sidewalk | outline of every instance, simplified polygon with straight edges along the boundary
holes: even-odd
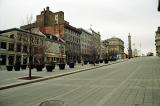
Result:
[[[89,70],[105,66],[121,62],[125,61],[127,60],[119,60],[114,62],[110,62],[107,64],[103,64],[105,63],[96,64],[94,67],[93,64],[91,64],[83,65],[83,66],[80,64],[75,65],[75,68],[69,68],[68,64],[67,66],[66,64],[65,70],[59,70],[59,68],[57,65],[55,68],[53,71],[54,72],[47,72],[45,68],[44,68],[42,72],[37,72],[36,69],[32,69],[32,76],[38,76],[43,78],[34,79],[30,80],[26,80],[20,79],[18,78],[27,77],[28,75],[29,69],[18,71],[11,71],[3,70],[5,71],[0,71],[0,90],[6,89],[14,87],[28,84],[42,81],[46,80],[60,77],[65,76],[67,75],[76,73]]]

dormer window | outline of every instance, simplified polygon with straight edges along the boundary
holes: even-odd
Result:
[[[14,38],[14,34],[12,34],[11,33],[10,38]]]

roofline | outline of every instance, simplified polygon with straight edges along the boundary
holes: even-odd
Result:
[[[8,29],[1,31],[0,30],[0,35],[7,32],[14,31],[19,31],[31,34],[38,36],[46,37],[44,36],[46,35],[35,34],[37,33],[29,32],[29,31],[17,28],[10,28],[12,29]]]
[[[91,33],[86,30],[82,28],[79,28],[80,30],[85,32],[91,35],[93,34]]]
[[[118,39],[124,43],[125,42],[121,39],[116,37],[113,37],[105,40],[116,39]]]
[[[69,28],[69,29],[73,30],[78,33],[81,34],[81,32],[78,28],[74,27],[69,24],[65,23],[64,26],[65,28]]]

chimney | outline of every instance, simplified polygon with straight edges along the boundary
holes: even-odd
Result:
[[[49,6],[48,7],[47,5],[46,10],[49,11]]]

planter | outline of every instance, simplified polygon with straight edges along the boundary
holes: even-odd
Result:
[[[74,64],[75,65],[72,61],[70,64],[69,62],[69,67],[72,68],[74,68]]]
[[[21,64],[21,69],[26,69],[27,65],[23,64],[22,66]]]
[[[45,64],[42,64],[42,68],[46,67],[45,66]]]
[[[86,61],[84,61],[84,65],[85,65],[89,62]]]
[[[42,71],[42,70],[44,66],[42,65],[37,65],[36,67],[37,71]]]
[[[52,72],[53,70],[54,68],[55,70],[55,64],[50,65],[49,63],[48,65],[46,65],[47,72]]]
[[[6,68],[8,71],[12,71],[13,69],[13,65],[7,65]]]
[[[106,65],[108,63],[108,59],[106,59],[104,61]]]
[[[90,61],[89,64],[94,64],[94,61]]]
[[[14,65],[15,72],[16,71],[20,71],[20,67],[22,66],[19,65]]]
[[[100,63],[103,63],[103,60],[101,58]]]
[[[81,60],[78,60],[78,63],[81,63]]]
[[[96,60],[96,64],[99,64],[99,60]]]
[[[65,68],[65,63],[59,63],[59,68],[60,70],[64,70]]]
[[[35,65],[32,64],[31,67],[31,69],[35,68]],[[28,65],[28,68],[30,68],[30,65]]]

